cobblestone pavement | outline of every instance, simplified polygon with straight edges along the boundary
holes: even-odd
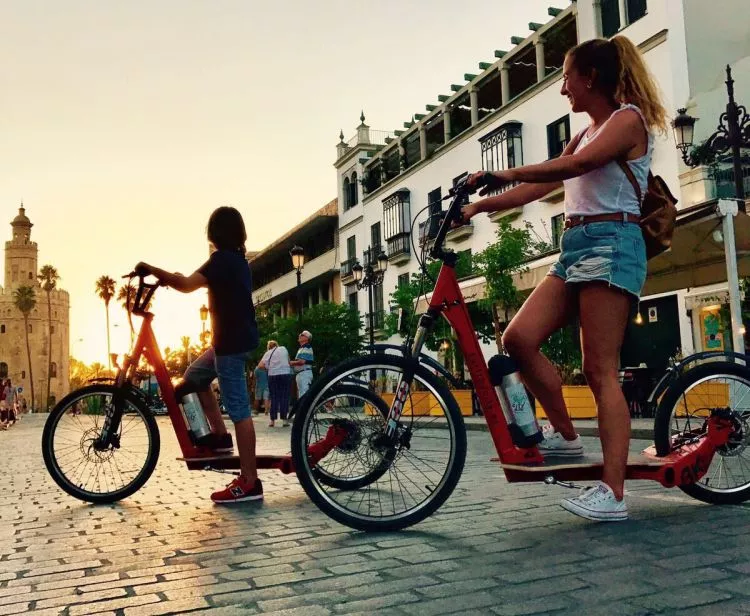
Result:
[[[148,484],[134,496],[113,506],[91,506],[66,496],[47,476],[39,450],[44,416],[26,416],[14,429],[0,433],[0,615],[21,613],[78,615],[100,613],[134,616],[198,611],[202,614],[375,614],[426,615],[452,613],[503,615],[549,613],[620,615],[673,614],[750,614],[750,507],[706,506],[675,490],[669,491],[648,483],[630,484],[631,522],[601,526],[571,516],[556,505],[568,491],[537,485],[508,486],[490,457],[493,451],[488,433],[470,431],[467,467],[454,495],[434,517],[402,533],[368,535],[352,531],[329,520],[310,503],[294,477],[271,471],[262,472],[266,490],[265,502],[215,508],[207,497],[227,479],[214,473],[189,472],[175,459],[180,452],[167,421],[161,417],[162,451],[157,469]],[[288,449],[288,431],[278,428],[270,432],[260,420],[260,451],[282,453]]]

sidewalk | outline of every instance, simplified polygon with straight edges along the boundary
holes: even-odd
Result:
[[[653,440],[654,419],[631,419],[632,431],[631,438],[636,439]],[[596,420],[587,420],[577,419],[573,421],[578,433],[582,436],[598,436],[598,426]],[[483,417],[476,416],[464,417],[464,421],[467,430],[476,431],[488,431],[487,425]]]

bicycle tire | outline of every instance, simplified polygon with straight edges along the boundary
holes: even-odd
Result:
[[[385,474],[391,461],[384,458],[382,463],[377,466],[371,471],[359,477],[348,479],[343,479],[328,472],[320,466],[313,467],[312,471],[320,481],[333,488],[344,490],[354,490],[364,487],[377,480]],[[332,390],[330,396],[334,397],[345,396],[357,397],[365,400],[379,411],[384,420],[388,416],[389,408],[385,402],[373,392],[366,388],[352,385],[343,385]]]
[[[711,362],[691,368],[669,385],[660,401],[656,412],[654,428],[654,442],[658,456],[664,456],[672,452],[672,427],[673,411],[680,402],[680,398],[694,386],[706,381],[712,377],[728,376],[743,379],[750,389],[750,368],[729,362]],[[696,499],[711,504],[739,504],[750,499],[750,477],[747,483],[740,487],[730,490],[717,490],[700,483],[679,486],[682,491]],[[714,460],[722,454],[717,451],[714,455]],[[750,435],[745,434],[744,439],[750,439]]]
[[[342,362],[314,384],[309,393],[309,402],[298,409],[292,429],[292,456],[299,481],[306,493],[317,507],[332,519],[357,530],[381,532],[399,530],[420,522],[434,513],[449,497],[458,483],[464,466],[466,453],[466,431],[458,404],[445,384],[424,367],[418,364],[414,367],[414,360],[393,355],[373,354]],[[447,466],[436,488],[424,501],[402,513],[380,517],[356,514],[336,503],[321,489],[307,455],[307,425],[316,409],[316,402],[333,383],[358,370],[364,371],[389,369],[402,372],[409,367],[414,369],[415,377],[439,402],[447,420],[445,427],[449,433],[451,446]],[[391,472],[391,466],[385,472]]]
[[[57,485],[70,495],[82,501],[98,504],[112,503],[132,495],[147,482],[154,470],[160,453],[160,435],[154,416],[142,399],[131,391],[126,390],[122,392],[127,404],[142,418],[149,438],[149,449],[142,467],[132,481],[121,488],[110,492],[93,492],[83,489],[74,483],[61,469],[55,454],[54,439],[61,420],[76,402],[93,395],[114,396],[116,389],[113,385],[96,384],[71,392],[55,406],[46,420],[42,437],[42,451],[46,468]]]

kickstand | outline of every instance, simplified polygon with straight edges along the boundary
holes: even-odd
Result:
[[[240,471],[235,471],[223,469],[214,468],[209,465],[203,468],[204,471],[210,471],[225,474],[231,474],[237,476],[241,475]]]
[[[559,480],[553,476],[549,475],[544,478],[544,483],[547,485],[556,485],[567,488],[574,489],[582,489],[586,486],[584,486],[570,482]]]

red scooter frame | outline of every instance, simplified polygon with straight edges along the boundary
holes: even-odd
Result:
[[[141,327],[131,354],[125,356],[122,367],[118,369],[115,385],[119,388],[132,386],[136,378],[136,370],[143,356],[153,369],[165,405],[183,455],[180,459],[185,462],[189,470],[211,470],[240,469],[239,455],[216,455],[211,449],[194,444],[188,431],[186,420],[176,400],[175,391],[165,365],[151,325],[154,315],[141,307],[148,305],[158,285],[145,283],[143,277],[139,277],[139,286],[136,292],[132,313],[143,318]],[[325,437],[308,447],[308,454],[313,462],[317,462],[343,442],[347,435],[345,429],[335,425],[329,427]],[[277,469],[286,475],[295,471],[291,456],[267,455],[256,455],[257,469]]]
[[[603,465],[601,457],[588,456],[575,462],[545,460],[536,447],[520,448],[513,443],[506,419],[496,393],[455,274],[455,253],[443,249],[443,243],[452,224],[463,224],[461,205],[472,191],[464,180],[459,182],[449,196],[453,200],[436,234],[430,256],[443,262],[426,313],[422,316],[411,350],[411,355],[417,362],[427,331],[441,316],[445,317],[454,330],[505,474],[509,482],[544,481],[596,480],[602,478]],[[707,432],[696,436],[695,442],[686,444],[666,456],[658,457],[653,446],[628,459],[626,478],[655,480],[667,487],[692,484],[702,478],[708,470],[716,449],[726,444],[732,431],[731,420],[713,412],[708,419]],[[389,425],[395,425],[410,385],[410,374],[401,384],[388,417]],[[491,178],[486,178],[479,183],[490,182]]]

